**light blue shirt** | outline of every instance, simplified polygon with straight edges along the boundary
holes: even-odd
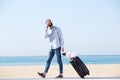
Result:
[[[55,49],[59,47],[64,47],[64,42],[61,29],[55,26],[54,25],[52,29],[49,29],[51,28],[46,29],[45,34],[45,39],[48,38],[49,38],[50,43],[51,47],[51,49]]]

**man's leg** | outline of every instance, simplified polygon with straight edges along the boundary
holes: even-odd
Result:
[[[55,53],[57,57],[57,61],[59,65],[59,70],[61,76],[63,72],[63,64],[61,58],[61,47],[60,47],[56,49],[55,48]]]
[[[38,71],[38,75],[39,75],[44,78],[45,78],[47,72],[48,72],[52,59],[54,57],[54,53],[55,54],[53,49],[51,49],[49,53],[49,55],[45,68],[44,73],[39,73]]]
[[[51,49],[49,53],[49,55],[46,65],[44,73],[47,73],[49,69],[51,62],[54,56],[54,54],[55,54],[53,49]]]

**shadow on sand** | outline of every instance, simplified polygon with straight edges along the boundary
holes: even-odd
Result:
[[[97,79],[101,80],[99,79],[103,80],[101,79],[108,80],[120,80],[120,77],[85,77],[84,80],[99,80]],[[0,79],[1,80],[56,80],[56,78],[51,77],[49,78],[23,78],[9,79]],[[76,80],[81,79],[79,80],[83,79],[79,77],[65,77],[59,80]]]
[[[83,79],[120,79],[120,77],[86,77]],[[83,78],[77,77],[64,77],[64,79],[81,79]]]

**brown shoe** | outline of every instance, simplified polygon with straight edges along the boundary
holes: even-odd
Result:
[[[59,75],[54,78],[63,78],[63,75]]]
[[[42,73],[37,72],[39,73],[37,74],[43,78],[45,78],[45,75]]]

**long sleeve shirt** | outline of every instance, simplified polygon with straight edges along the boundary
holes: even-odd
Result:
[[[48,28],[45,30],[45,39],[48,38],[49,38],[50,43],[51,47],[51,49],[57,49],[59,47],[64,47],[64,42],[62,33],[61,29],[55,26],[54,25],[52,29]]]

